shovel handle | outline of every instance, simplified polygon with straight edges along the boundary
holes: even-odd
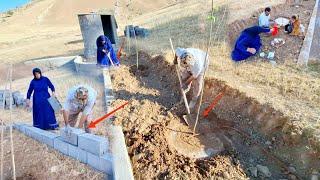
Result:
[[[180,62],[181,61],[177,60],[178,62],[176,66],[175,65],[176,69],[177,75],[178,76],[181,94],[183,98],[185,106],[187,110],[187,114],[189,115],[190,114],[190,110],[186,96],[186,95],[183,89],[182,88],[182,82],[180,72]],[[173,45],[171,38],[169,38],[172,51],[173,55],[174,57],[175,55],[175,53]]]

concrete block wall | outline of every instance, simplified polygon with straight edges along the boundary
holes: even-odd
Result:
[[[70,127],[69,130],[64,127],[62,129],[61,127],[60,134],[61,136],[64,141],[76,146],[78,146],[78,136],[85,133],[85,131],[84,130]]]
[[[297,63],[300,65],[304,65],[307,66],[309,61],[311,48],[313,41],[316,28],[317,20],[317,16],[319,9],[319,0],[316,0],[315,6],[312,13],[309,24],[304,40],[303,45],[300,52]],[[320,18],[319,16],[318,18]],[[320,21],[319,19],[318,21]]]
[[[103,78],[104,86],[105,98],[106,110],[108,113],[111,109],[111,105],[114,100],[112,84],[111,79],[109,72],[109,69],[103,69]]]
[[[64,56],[60,57],[62,56],[58,57],[48,58],[44,58],[33,60],[32,60],[24,62],[24,64],[30,65],[40,65],[48,67],[59,67],[64,65],[75,59],[76,56]]]
[[[61,134],[59,135],[52,132],[43,130],[23,123],[15,123],[13,127],[17,130],[32,138],[53,148],[63,154],[71,157],[83,163],[87,164],[93,168],[106,174],[109,178],[113,179],[113,155],[110,153],[109,148],[108,138],[96,136],[96,135],[85,133],[82,129],[70,128],[72,131],[68,132],[62,127],[60,131]]]
[[[110,160],[106,160],[107,162],[110,161],[113,163],[112,166],[112,175],[114,179],[119,180],[132,180],[134,179],[132,167],[128,153],[123,132],[121,126],[112,126],[112,125],[107,127],[109,132],[110,132],[110,141],[109,141],[111,149],[112,157],[113,157],[112,161]],[[109,69],[104,69],[103,71],[103,75],[105,94],[105,98],[106,110],[108,113],[112,109],[111,105],[114,99],[112,88],[112,84],[111,79],[109,72]]]
[[[101,71],[98,67],[97,69],[96,61],[88,62],[89,61],[84,61],[84,58],[80,56],[77,56],[74,60],[74,62],[76,70],[77,73],[83,75],[88,75],[97,76],[101,74]]]
[[[105,138],[97,136],[92,134],[85,133],[78,136],[79,139],[78,146],[78,147],[86,151],[98,156],[102,156],[104,154],[108,151],[108,140]]]

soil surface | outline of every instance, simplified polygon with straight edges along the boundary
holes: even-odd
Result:
[[[13,131],[14,151],[15,161],[16,175],[17,179],[22,180],[30,180],[51,179],[58,180],[62,179],[64,180],[73,179],[103,179],[104,175],[89,167],[81,163],[61,154],[45,145],[38,142],[28,137],[17,131]],[[8,179],[8,180],[13,178],[10,144],[10,137],[8,129],[5,134],[4,143],[4,179]]]
[[[171,64],[162,56],[158,56],[152,57],[144,52],[139,52],[139,63],[145,67],[138,73],[133,74],[131,69],[135,64],[135,55],[122,59],[122,65],[117,71],[111,72],[112,76],[114,92],[117,100],[113,104],[114,108],[126,101],[131,101],[127,107],[116,114],[116,119],[114,123],[123,126],[125,136],[129,154],[133,165],[134,174],[137,179],[143,179],[147,176],[153,179],[174,178],[200,179],[212,177],[216,179],[228,179],[232,178],[243,179],[250,177],[255,177],[247,170],[260,164],[270,167],[274,178],[280,178],[289,176],[282,171],[281,165],[272,162],[272,158],[263,154],[265,146],[265,141],[263,137],[253,130],[246,132],[253,127],[249,125],[250,120],[243,119],[235,114],[233,116],[232,121],[220,119],[211,113],[207,119],[200,118],[195,135],[193,134],[194,114],[189,120],[190,126],[187,126],[182,119],[184,112],[184,106],[180,101],[178,88],[178,84],[173,64]],[[261,178],[266,177],[260,173],[256,177]],[[249,138],[254,134],[255,139]],[[203,104],[208,105],[209,100]]]

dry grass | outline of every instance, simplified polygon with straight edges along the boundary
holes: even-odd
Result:
[[[66,180],[73,179],[104,179],[104,175],[96,171],[88,166],[63,155],[54,150],[49,148],[45,145],[38,142],[20,133],[14,131],[13,135],[14,141],[15,155],[16,173],[17,179],[53,179],[51,180],[60,179]],[[6,132],[4,140],[4,179],[12,179],[11,156],[10,147],[10,143],[9,134]]]

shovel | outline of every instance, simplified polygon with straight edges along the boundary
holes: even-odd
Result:
[[[178,61],[177,65],[175,65],[176,70],[179,81],[180,87],[180,91],[184,101],[185,106],[187,110],[187,115],[184,115],[182,116],[186,124],[189,126],[188,119],[190,119],[190,110],[186,96],[186,95],[182,87],[182,82],[180,72],[180,62]],[[170,37],[169,41],[170,40],[171,47],[174,57],[175,55],[175,54],[172,41]]]

